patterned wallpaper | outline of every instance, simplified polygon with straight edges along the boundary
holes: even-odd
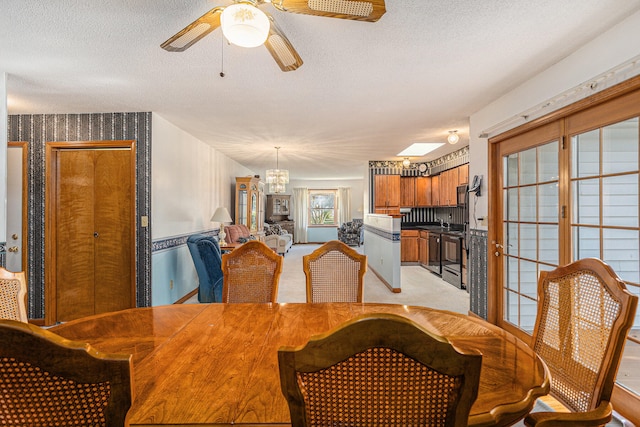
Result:
[[[44,318],[44,253],[45,183],[45,143],[53,141],[128,140],[136,140],[137,151],[136,156],[136,218],[147,215],[151,225],[151,112],[146,112],[128,113],[63,114],[11,115],[8,121],[8,141],[28,141],[28,236],[28,282],[29,286],[28,305],[30,318]],[[137,298],[137,306],[143,307],[151,305],[151,231],[150,226],[145,228],[137,227],[136,238],[136,255],[137,275],[136,280]]]
[[[487,231],[472,229],[469,234],[468,283],[468,291],[470,295],[470,311],[487,320],[488,310],[488,300],[487,289],[488,285],[487,272],[488,264],[487,255],[488,251],[487,240]]]

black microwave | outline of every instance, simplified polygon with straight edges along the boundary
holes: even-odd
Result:
[[[457,186],[457,206],[461,207],[465,207],[467,205],[468,197],[468,185],[464,184],[466,185],[463,185]]]

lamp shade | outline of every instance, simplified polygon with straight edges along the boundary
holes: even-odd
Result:
[[[232,223],[232,219],[226,207],[218,207],[209,221],[213,222],[226,223]]]
[[[242,47],[256,47],[264,44],[268,36],[270,28],[270,23],[268,17],[259,9],[247,3],[238,3],[226,6],[220,17],[222,30],[224,35],[230,43]]]

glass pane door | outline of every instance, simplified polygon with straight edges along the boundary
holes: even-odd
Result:
[[[639,161],[639,121],[637,117],[571,136],[571,197],[572,201],[571,230],[573,259],[592,257],[603,259],[625,281],[628,291],[640,296],[640,239],[639,208],[640,203],[639,186],[640,174]],[[640,354],[640,312],[638,312],[625,347],[623,359],[617,375],[618,383],[636,393],[640,393],[640,377],[637,373],[637,361]]]
[[[552,269],[559,264],[559,166],[559,144],[557,140],[503,156],[503,178],[502,193],[503,207],[502,230],[502,242],[494,242],[496,255],[503,255],[502,294],[502,319],[516,327],[529,333],[533,332],[537,311],[537,279],[540,271]]]

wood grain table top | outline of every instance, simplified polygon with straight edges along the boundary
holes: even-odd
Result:
[[[191,304],[132,309],[75,320],[52,328],[58,334],[70,339],[88,342],[102,352],[133,354],[135,398],[129,416],[130,426],[243,425],[290,425],[287,403],[281,392],[277,356],[280,346],[303,345],[314,335],[325,332],[360,314],[381,312],[398,314],[414,320],[430,331],[446,337],[459,349],[477,349],[483,356],[479,395],[471,411],[469,426],[503,426],[523,417],[532,407],[536,398],[549,392],[549,378],[545,365],[526,344],[505,331],[480,319],[455,313],[415,306],[369,303],[284,304]]]

